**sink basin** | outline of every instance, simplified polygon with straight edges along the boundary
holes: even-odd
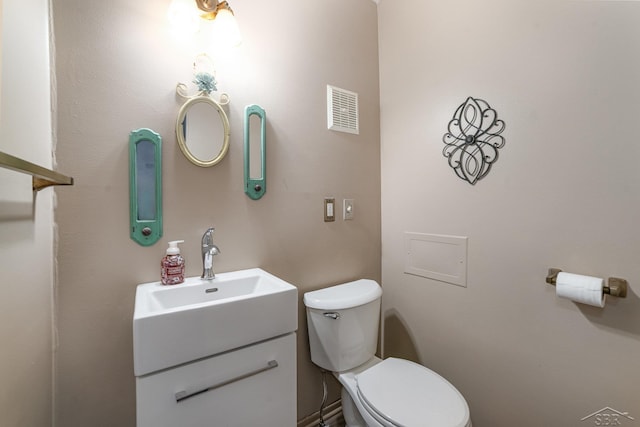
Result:
[[[259,268],[217,274],[214,280],[189,278],[179,285],[165,286],[158,282],[137,285],[133,323],[134,372],[137,377],[160,370],[244,346],[295,331],[297,327],[297,288],[285,281]]]

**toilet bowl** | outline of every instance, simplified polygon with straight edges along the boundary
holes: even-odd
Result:
[[[431,370],[419,364],[398,358],[378,359],[375,354],[379,322],[381,287],[373,280],[362,279],[357,281],[306,293],[303,298],[306,308],[312,361],[317,365],[332,372],[342,386],[342,402],[343,414],[348,427],[470,427],[471,423],[468,405],[458,390],[445,379]]]
[[[365,424],[352,423],[356,426],[378,427],[382,426],[389,427],[404,426],[471,427],[468,405],[462,395],[446,380],[436,373],[423,366],[403,359],[389,358],[382,360],[375,358],[357,370],[337,374],[338,379],[357,409]]]

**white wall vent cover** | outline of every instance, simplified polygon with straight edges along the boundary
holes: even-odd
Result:
[[[404,236],[405,244],[405,273],[419,276],[452,284],[463,287],[467,286],[466,270],[467,266],[467,244],[468,238],[463,236],[453,236],[405,232]]]
[[[327,85],[327,107],[328,129],[355,134],[359,134],[358,101],[358,94],[347,90],[338,88],[333,86]]]

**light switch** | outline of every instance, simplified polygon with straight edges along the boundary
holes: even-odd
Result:
[[[346,220],[352,220],[354,216],[354,200],[352,199],[344,199],[343,206],[343,219]]]
[[[335,221],[335,199],[333,198],[325,198],[324,201],[324,221],[327,222],[331,222]]]

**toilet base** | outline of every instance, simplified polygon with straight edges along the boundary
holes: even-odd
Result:
[[[357,385],[355,377],[361,372],[381,362],[381,359],[374,357],[365,363],[350,371],[339,373],[333,372],[334,375],[342,385],[342,390],[341,392],[344,417],[348,427],[384,427],[384,425],[375,420],[360,403],[357,396]]]
[[[367,427],[366,423],[362,417],[348,391],[342,386],[341,397],[341,401],[343,417],[345,421],[345,427]]]

